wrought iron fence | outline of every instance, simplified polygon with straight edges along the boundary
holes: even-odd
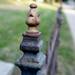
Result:
[[[40,50],[42,46],[42,41],[40,37],[41,36],[41,32],[39,32],[37,28],[40,22],[39,20],[39,16],[36,11],[37,5],[35,4],[31,4],[30,7],[30,11],[28,13],[28,17],[26,23],[28,26],[28,30],[27,32],[23,34],[23,40],[20,46],[21,52],[22,50],[24,54],[23,55],[19,60],[19,61],[16,62],[16,65],[20,68],[21,72],[21,75],[56,75],[57,71],[57,51],[59,44],[60,40],[59,42],[60,34],[60,30],[62,23],[62,10],[61,12],[62,8],[61,7],[59,8],[56,14],[56,23],[54,27],[53,31],[51,35],[50,40],[48,44],[48,46],[47,55],[43,54]]]

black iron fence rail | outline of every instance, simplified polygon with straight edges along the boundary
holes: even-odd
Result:
[[[47,62],[46,60],[47,64],[47,75],[56,75],[57,69],[57,50],[59,46],[59,44],[60,40],[59,42],[60,35],[60,31],[62,23],[62,18],[63,18],[62,14],[62,10],[61,9],[63,8],[60,7],[57,12],[56,14],[57,14],[56,18],[56,22],[55,26],[51,35],[50,41],[48,45],[47,58]]]
[[[60,7],[57,12],[56,15],[57,15],[56,18],[56,23],[54,27],[53,31],[51,35],[50,42],[49,40],[48,47],[47,56],[40,51],[42,44],[41,46],[41,41],[40,37],[41,33],[38,31],[37,27],[39,24],[39,16],[36,11],[37,5],[35,4],[31,4],[30,6],[30,10],[28,14],[28,18],[26,23],[28,26],[28,30],[27,32],[23,34],[23,39],[21,43],[20,48],[23,53],[23,56],[21,57],[19,61],[17,61],[16,65],[20,68],[21,72],[21,75],[56,75],[57,71],[57,50],[59,45],[59,41],[60,35],[59,37],[60,33],[60,29],[62,24],[62,14],[61,10],[62,8]]]

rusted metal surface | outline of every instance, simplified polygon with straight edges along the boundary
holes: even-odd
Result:
[[[20,49],[23,53],[23,56],[18,60],[20,61],[17,61],[16,65],[20,68],[21,72],[21,75],[37,75],[37,73],[41,68],[45,62],[45,55],[40,51],[42,47],[42,40],[40,39],[40,35],[41,35],[37,28],[39,24],[39,20],[40,22],[39,17],[39,16],[36,11],[37,5],[33,4],[31,4],[30,7],[30,9],[28,13],[28,17],[26,23],[28,27],[28,31],[27,32],[23,34],[23,39],[20,45]]]
[[[23,39],[20,46],[21,51],[23,51],[23,55],[20,59],[16,64],[20,69],[21,71],[21,75],[56,75],[57,71],[57,51],[60,41],[59,42],[60,34],[60,30],[62,23],[62,10],[61,12],[62,8],[61,7],[59,8],[56,14],[56,23],[54,27],[53,31],[51,35],[50,40],[48,44],[48,49],[46,55],[47,53],[47,56],[40,51],[40,50],[42,47],[42,40],[40,38],[41,32],[39,32],[37,28],[40,22],[39,15],[38,15],[36,10],[37,6],[38,5],[32,4],[30,5],[30,9],[28,13],[28,17],[26,23],[28,27],[28,31],[27,32],[23,34]]]
[[[36,7],[37,9],[37,5],[35,4],[31,4],[30,7],[30,9],[28,13],[28,17],[26,23],[28,26],[28,30],[25,35],[33,36],[36,37],[40,35],[40,33],[37,28],[37,27],[39,24],[40,23],[39,14],[37,14]]]

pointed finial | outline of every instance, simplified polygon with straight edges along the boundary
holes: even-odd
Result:
[[[31,5],[30,3],[30,8],[37,8],[37,5],[33,3]]]
[[[36,10],[37,6],[37,5],[33,3],[31,4],[30,5],[30,9],[28,13],[28,17],[26,23],[28,26],[28,30],[26,34],[26,35],[33,36],[39,36],[40,34],[40,33],[37,28],[38,24],[39,26],[40,19],[39,21],[39,16]]]

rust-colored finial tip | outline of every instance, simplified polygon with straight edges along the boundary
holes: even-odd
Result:
[[[31,5],[30,3],[30,8],[37,8],[37,5],[33,3]]]

